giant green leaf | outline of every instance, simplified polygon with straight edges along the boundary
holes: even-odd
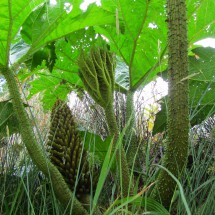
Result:
[[[166,45],[166,39],[167,31],[166,33],[165,12],[165,1],[161,0],[151,1],[147,1],[143,0],[137,1],[128,0],[124,1],[123,0],[119,0],[116,5],[118,10],[118,16],[115,18],[118,18],[118,26],[114,28],[111,26],[103,28],[104,27],[96,27],[96,30],[107,37],[110,41],[111,47],[118,55],[122,57],[122,58],[129,68],[130,88],[136,89],[139,81],[152,67],[159,63],[162,53],[165,49]],[[148,75],[146,79],[151,80],[155,77],[154,73],[153,76]],[[108,1],[104,1],[105,7]]]
[[[62,71],[66,71],[72,73],[77,79],[76,78],[74,85],[78,79],[78,68],[77,61],[80,54],[83,50],[85,51],[89,51],[89,50],[95,43],[97,39],[94,37],[96,36],[94,31],[93,28],[89,27],[88,29],[82,29],[78,31],[74,32],[70,34],[64,39],[58,40],[56,43],[56,52],[57,60],[55,64],[55,68],[59,69]]]
[[[0,51],[1,49],[0,56],[0,65],[4,66],[7,65],[9,58],[9,54],[10,46],[13,40],[20,29],[22,25],[26,19],[32,11],[35,8],[43,2],[45,1],[43,0],[10,0],[12,1],[5,0],[1,0],[0,3],[0,21],[1,19],[0,26]]]
[[[122,87],[127,90],[129,89],[129,77],[128,66],[119,58],[117,58],[116,66],[115,75],[115,80],[116,84],[120,85]]]
[[[36,73],[36,78],[30,83],[31,87],[29,98],[38,93],[42,93],[42,99],[43,105],[46,109],[50,109],[54,103],[57,98],[65,99],[68,94],[73,90],[78,90],[82,87],[82,83],[79,77],[78,72],[77,60],[82,50],[83,49],[88,51],[95,41],[95,33],[91,27],[87,29],[82,29],[78,31],[72,33],[65,38],[59,39],[55,44],[55,53],[57,58],[54,65],[54,69],[51,73],[46,71],[41,73],[39,66],[36,72],[29,73],[29,75],[35,75]],[[45,50],[42,49],[34,54],[41,53]],[[42,54],[36,60],[42,60]],[[22,75],[26,80],[26,74]],[[37,63],[40,65],[41,61]]]
[[[72,84],[77,84],[77,81],[80,80],[78,74],[78,68],[77,61],[79,56],[82,51],[88,52],[94,46],[99,46],[104,44],[106,42],[101,38],[98,39],[96,33],[92,27],[87,28],[89,29],[82,29],[73,33],[72,33],[65,38],[67,39],[62,39],[57,41],[56,44],[56,50],[57,60],[55,64],[55,68],[59,69],[63,72],[68,72],[75,77],[74,79],[74,83]],[[115,74],[116,83],[125,89],[129,89],[129,79],[128,68],[126,64],[121,59],[117,57],[117,63],[116,67]],[[79,86],[81,86],[81,84],[79,81]]]
[[[190,80],[189,81],[190,113],[190,120],[191,126],[201,123],[205,119],[211,115],[215,113],[215,99],[214,95],[215,85],[215,49],[211,48],[204,48],[200,47],[193,50],[194,55],[189,57],[189,76],[186,78]],[[157,114],[153,131],[155,133],[162,131],[166,128],[166,121],[167,117],[166,102],[162,102],[161,111]],[[182,82],[178,84],[183,84],[183,79]],[[164,98],[165,101],[168,98]]]
[[[66,7],[64,3],[62,9],[62,4],[54,6],[50,5],[45,5],[33,12],[26,21],[23,27],[22,34],[25,39],[30,43],[31,43],[31,47],[28,53],[29,54],[33,53],[45,44],[49,42],[63,37],[71,33],[83,28],[90,26],[96,25],[113,24],[115,20],[113,14],[98,7],[94,4],[90,5],[87,10],[84,12],[80,10],[80,2],[75,4],[74,2],[70,3],[71,11],[64,8]],[[66,1],[68,3],[70,2]]]
[[[189,41],[192,45],[192,43],[205,38],[208,37],[214,37],[215,33],[214,11],[215,9],[215,1],[207,0],[188,0],[187,3],[188,13],[187,11],[188,21],[188,35]]]
[[[104,160],[110,144],[111,142],[111,138],[109,137],[104,140],[100,139],[102,138],[96,134],[91,133],[87,131],[80,131],[80,133],[83,139],[84,143],[84,148],[88,151],[98,156],[99,160],[103,163]]]
[[[117,7],[117,16],[118,20],[116,28],[111,27],[107,28],[97,27],[97,31],[105,35],[110,41],[112,49],[121,56],[129,67],[130,75],[130,87],[136,90],[140,85],[144,85],[149,81],[154,79],[157,73],[163,71],[167,63],[165,54],[166,50],[166,37],[167,33],[166,18],[165,1],[159,0],[149,1],[139,0],[141,1],[119,0],[115,2],[115,4],[110,1],[103,1],[104,7],[113,10]],[[189,41],[191,45],[198,40],[206,37],[215,35],[215,24],[214,19],[215,1],[195,0],[191,0],[187,2],[188,18],[188,25]]]
[[[69,72],[64,72],[57,70],[53,70],[53,72],[51,73],[47,71],[39,72],[34,80],[30,82],[31,87],[30,89],[30,93],[28,97],[29,100],[32,96],[33,96],[38,93],[41,93],[41,100],[43,103],[43,107],[46,109],[51,109],[57,99],[65,100],[66,99],[68,94],[77,87],[72,85],[76,83],[78,86],[78,84],[80,80],[78,77],[77,82],[76,82],[76,76],[72,74]]]

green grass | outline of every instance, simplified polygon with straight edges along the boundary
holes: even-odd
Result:
[[[17,145],[16,140],[11,139],[5,148],[1,148],[1,154],[0,179],[0,214],[4,215],[25,214],[33,214],[37,215],[48,214],[62,214],[62,210],[60,205],[51,191],[49,181],[43,177],[43,176],[32,163],[25,149],[22,149],[20,152],[14,153],[14,147]]]
[[[179,215],[190,214],[210,215],[215,213],[214,198],[215,200],[215,171],[207,172],[214,161],[213,157],[215,150],[214,144],[215,139],[205,134],[205,128],[200,126],[198,131],[193,131],[190,136],[190,155],[192,155],[193,163],[185,171],[183,177],[179,180],[175,179],[178,185],[175,194],[170,211],[168,211],[160,204],[149,198],[150,191],[156,181],[156,176],[159,169],[164,167],[155,164],[155,149],[152,154],[153,143],[149,139],[144,143],[145,147],[137,149],[134,161],[141,153],[143,156],[140,162],[142,166],[141,169],[136,168],[136,162],[131,166],[131,170],[135,171],[135,185],[134,194],[125,198],[121,198],[120,179],[115,175],[116,168],[112,168],[112,165],[115,161],[116,152],[111,143],[100,167],[100,176],[95,192],[91,192],[88,209],[90,214],[158,214],[162,215],[166,214],[175,214]],[[1,148],[0,185],[0,214],[5,215],[12,215],[16,214],[25,215],[31,214],[33,215],[66,214],[65,210],[58,201],[55,196],[49,179],[45,178],[32,163],[24,147],[18,147],[20,151],[16,150],[17,140],[11,137],[7,145]],[[122,147],[123,131],[117,143],[118,147]]]
[[[193,162],[190,168],[185,170],[184,176],[181,183],[184,188],[186,197],[187,197],[188,204],[193,215],[194,214],[215,214],[215,208],[214,204],[215,194],[215,171],[209,172],[209,169],[212,165],[214,161],[215,148],[214,146],[215,142],[215,138],[208,137],[208,135],[205,131],[204,127],[200,127],[199,134],[200,132],[200,136],[198,140],[191,139],[191,144],[193,145],[190,149],[190,153],[193,158]],[[181,199],[180,197],[178,202],[177,207],[178,214],[184,214],[184,208],[183,208]]]

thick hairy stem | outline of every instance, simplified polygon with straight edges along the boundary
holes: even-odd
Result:
[[[116,159],[118,168],[122,167],[121,168],[122,176],[122,193],[124,197],[128,196],[128,194],[132,194],[133,192],[133,183],[129,188],[130,178],[132,176],[130,176],[128,164],[125,151],[124,150],[123,146],[121,146],[120,149],[117,150]],[[116,145],[118,138],[119,134],[119,130],[117,124],[112,103],[110,103],[105,109],[105,113],[107,122],[108,124],[110,134],[114,137],[114,144]],[[120,171],[119,172],[120,174]]]
[[[134,92],[130,91],[127,92],[126,109],[126,118],[127,130],[125,134],[125,139],[127,144],[129,145],[128,148],[127,156],[129,165],[131,166],[133,165],[135,154],[136,156],[138,146],[135,133],[135,116],[133,99],[134,95]]]
[[[55,193],[60,202],[66,206],[71,205],[71,200],[73,196],[72,193],[65,182],[62,176],[55,166],[50,162],[42,148],[37,142],[31,126],[29,118],[24,108],[21,98],[16,80],[12,70],[6,68],[2,72],[7,82],[10,94],[12,98],[13,102],[14,110],[16,114],[19,121],[20,127],[20,132],[24,143],[28,151],[28,152],[34,163],[47,177],[50,177],[53,187]],[[73,207],[73,214],[88,214],[79,201],[75,197]]]
[[[168,135],[167,148],[165,154],[163,165],[173,173],[176,177],[180,177],[187,160],[188,148],[189,117],[188,106],[188,82],[186,78],[188,74],[187,40],[186,6],[185,0],[167,0],[168,24],[168,39],[169,59],[168,63],[169,65],[168,71],[169,79],[169,91],[168,114]],[[161,201],[166,208],[169,208],[174,191],[176,187],[176,183],[166,171],[161,170],[158,179],[157,185],[154,190],[153,195],[156,199]]]

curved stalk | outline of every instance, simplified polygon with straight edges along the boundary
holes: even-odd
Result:
[[[122,145],[119,147],[121,148],[117,149],[116,159],[118,168],[120,170],[121,167],[122,177],[122,194],[125,198],[126,197],[130,194],[133,194],[133,185],[132,183],[130,187],[129,185],[130,181],[130,177],[132,177],[129,173],[129,169],[127,161],[126,154]],[[105,108],[105,114],[109,129],[110,135],[114,137],[113,143],[116,145],[119,135],[119,128],[118,128],[116,120],[112,102]]]
[[[34,163],[38,168],[38,169],[42,171],[46,177],[50,177],[54,192],[61,203],[70,210],[72,197],[74,202],[72,210],[73,210],[73,214],[80,214],[87,215],[88,213],[83,207],[79,201],[75,198],[70,190],[67,185],[62,176],[56,167],[50,162],[42,148],[37,142],[31,126],[29,118],[24,108],[22,100],[19,91],[18,86],[13,72],[10,68],[5,68],[2,72],[7,82],[10,94],[12,98],[14,109],[15,112],[19,121],[20,127],[20,132],[24,143],[27,149],[30,156]]]
[[[130,166],[132,166],[134,161],[134,158],[137,152],[138,146],[135,134],[135,119],[134,104],[133,102],[134,92],[130,90],[127,92],[126,107],[126,125],[128,122],[128,125],[127,130],[125,135],[125,139],[129,146],[128,149],[129,147],[127,154],[128,162]]]
[[[169,90],[168,113],[168,136],[166,152],[165,152],[163,165],[178,179],[181,175],[187,160],[188,150],[189,115],[188,106],[188,78],[187,80],[188,74],[187,34],[186,11],[186,5],[185,0],[167,0],[168,24],[168,45],[169,57],[168,62]],[[167,209],[170,206],[172,197],[176,187],[176,183],[170,175],[166,171],[162,169],[159,174],[157,184],[152,194],[155,199],[162,202],[162,203]]]

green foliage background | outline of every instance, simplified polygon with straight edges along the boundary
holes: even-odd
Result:
[[[52,4],[41,0],[31,1],[27,1],[19,0],[15,6],[7,1],[2,0],[0,4],[0,16],[1,20],[0,27],[0,49],[2,50],[0,54],[0,67],[5,66],[9,60],[10,56],[16,52],[15,59],[18,63],[25,62],[29,69],[24,73],[19,73],[18,77],[23,81],[30,79],[33,75],[34,79],[30,82],[31,88],[29,98],[42,91],[43,97],[42,99],[45,109],[50,109],[57,98],[65,99],[68,93],[72,91],[79,91],[83,86],[78,75],[77,58],[82,50],[86,51],[92,46],[98,43],[98,34],[101,34],[107,38],[111,50],[115,52],[118,56],[118,64],[124,65],[124,70],[119,67],[116,72],[116,77],[117,83],[116,88],[122,92],[133,91],[153,80],[166,69],[167,63],[167,58],[166,46],[167,34],[165,0],[159,0],[147,1],[117,0],[113,1],[105,0],[101,1],[101,7],[91,4],[85,12],[80,9],[81,1],[57,1],[57,4]],[[213,12],[215,8],[215,1],[202,1],[192,0],[187,2],[188,24],[188,32],[190,52],[190,106],[192,125],[198,123],[207,116],[213,114],[213,86],[214,78],[213,74],[214,68],[213,53],[213,49],[203,48],[195,48],[194,42],[215,35],[215,25]],[[158,115],[155,124],[155,133],[164,129],[165,105],[162,105],[162,111]],[[72,7],[71,12],[65,7],[65,3],[70,3]],[[205,95],[203,101],[201,99],[202,91]]]
[[[133,92],[144,86],[159,75],[165,76],[165,71],[167,67],[167,28],[166,24],[167,18],[164,0],[141,0],[137,1],[129,0],[101,0],[101,6],[92,3],[85,11],[80,10],[81,0],[71,1],[65,0],[57,1],[57,4],[52,4],[48,1],[40,0],[0,0],[0,70],[5,70],[9,66],[15,75],[21,82],[30,84],[30,92],[28,99],[41,92],[44,108],[49,110],[58,98],[65,100],[70,91],[75,91],[81,94],[83,86],[78,74],[77,59],[82,51],[88,51],[91,46],[101,46],[107,41],[109,49],[117,54],[116,90],[125,93]],[[214,113],[214,66],[214,48],[196,48],[194,42],[209,37],[215,37],[215,24],[214,19],[215,1],[191,0],[187,2],[189,50],[189,74],[187,78],[190,82],[190,115],[191,125],[195,125]],[[17,128],[16,119],[13,114],[13,110],[10,103],[1,102],[0,110],[1,116],[1,127],[6,125],[11,126],[11,131],[16,132],[13,125]],[[162,106],[162,110],[157,116],[154,133],[164,129],[166,117],[165,101]],[[72,10],[65,7],[65,3],[71,3]],[[3,108],[7,106],[7,111]]]

